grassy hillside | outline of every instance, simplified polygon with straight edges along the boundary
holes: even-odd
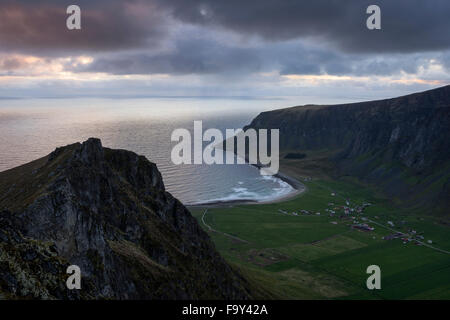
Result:
[[[448,215],[450,203],[450,141],[448,137],[450,130],[450,85],[440,88],[397,98],[348,104],[321,106],[307,105],[260,113],[246,128],[261,129],[280,129],[280,151],[286,155],[293,154],[302,155],[303,165],[308,161],[309,168],[301,165],[301,170],[308,169],[315,172],[326,170],[327,174],[336,177],[351,176],[380,189],[391,199],[401,205],[414,209],[420,208],[430,214]]]
[[[305,182],[307,189],[305,193],[289,201],[274,204],[233,206],[208,209],[205,215],[205,208],[195,208],[191,210],[202,226],[211,236],[218,250],[227,261],[239,268],[248,279],[262,286],[279,298],[288,299],[450,299],[450,254],[438,250],[450,251],[450,224],[437,218],[423,215],[419,212],[402,211],[396,208],[386,199],[381,197],[375,190],[347,181],[315,178]],[[382,290],[371,291],[366,288],[366,268],[373,264],[379,265],[382,273]],[[408,234],[412,229],[424,237],[420,246],[413,241],[405,243],[400,239],[386,240],[382,238],[394,233],[391,229]],[[334,216],[330,216],[329,210],[345,205],[349,198],[349,208],[355,208],[367,202],[372,203],[361,214],[353,213],[346,217],[342,209],[335,210]],[[355,221],[374,227],[374,231],[363,231],[351,228]],[[300,210],[307,210],[311,214],[302,214]],[[395,227],[388,226],[388,220],[393,223]],[[428,247],[428,240],[432,240],[432,247]]]
[[[450,125],[450,85],[433,90],[392,99],[349,104],[324,106],[308,105],[260,113],[246,129],[280,129],[281,171],[304,182],[307,188],[305,193],[289,201],[274,204],[248,205],[193,209],[194,214],[211,236],[220,252],[229,262],[240,268],[246,276],[278,297],[286,299],[450,299],[450,201],[450,148],[448,136]],[[382,276],[382,290],[369,291],[366,286],[366,268],[371,265],[380,265]]]

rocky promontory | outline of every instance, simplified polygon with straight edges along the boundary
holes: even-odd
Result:
[[[166,191],[161,175],[156,166],[145,158],[129,151],[104,148],[99,139],[92,138],[84,142],[58,148],[48,156],[19,167],[0,173],[0,299],[245,299],[252,298],[252,292],[247,281],[218,255],[211,240],[183,204]],[[68,265],[78,265],[82,274],[82,289],[70,291],[66,286]]]

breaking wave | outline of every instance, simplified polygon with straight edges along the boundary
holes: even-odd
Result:
[[[272,176],[261,176],[259,177],[237,182],[237,186],[232,187],[230,191],[222,197],[207,200],[203,203],[227,202],[234,201],[249,201],[264,202],[278,199],[288,195],[294,191],[295,189],[288,183],[279,178]]]

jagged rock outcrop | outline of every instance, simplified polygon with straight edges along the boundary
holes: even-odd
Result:
[[[162,177],[156,166],[144,157],[128,151],[103,148],[99,139],[89,139],[88,141],[59,148],[48,156],[25,165],[0,173],[0,298],[86,299],[244,299],[252,297],[246,281],[219,256],[207,234],[203,231],[187,209],[164,189]],[[66,288],[66,268],[70,265],[78,265],[82,272],[82,289],[73,291]]]
[[[392,198],[397,198],[413,206],[426,208],[449,214],[450,196],[450,85],[437,89],[392,99],[349,104],[320,106],[308,105],[261,113],[247,128],[280,128],[280,149],[286,151],[304,151],[329,150],[335,154],[330,159],[336,166],[335,174],[356,176],[380,187]]]

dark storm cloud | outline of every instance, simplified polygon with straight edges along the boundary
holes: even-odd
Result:
[[[72,71],[104,72],[115,74],[160,74],[164,73],[173,74],[205,74],[222,73],[227,74],[237,72],[253,72],[258,71],[261,67],[261,60],[255,49],[245,49],[226,46],[213,41],[209,41],[198,39],[194,40],[181,40],[176,44],[176,48],[168,52],[152,55],[143,53],[135,54],[130,54],[108,57],[100,57],[87,67],[76,68]]]
[[[427,51],[445,49],[450,47],[450,20],[448,16],[450,9],[450,0],[434,0],[430,1],[418,0],[338,0],[310,0],[306,1],[294,0],[228,0],[224,1],[214,0],[157,0],[170,9],[174,17],[186,22],[208,26],[220,26],[244,34],[257,35],[272,41],[309,37],[315,37],[325,42],[332,43],[341,49],[348,52],[408,52]],[[367,7],[375,3],[381,7],[382,17],[382,30],[376,31],[366,29]]]
[[[308,1],[294,0],[81,0],[74,1],[35,0],[0,0],[0,52],[27,53],[47,58],[85,54],[94,57],[94,62],[88,65],[66,65],[66,70],[77,72],[103,72],[113,74],[222,74],[268,72],[277,72],[282,75],[298,74],[311,75],[325,74],[340,75],[392,75],[400,72],[414,73],[432,58],[441,63],[449,70],[450,26],[450,1],[446,0],[312,0]],[[66,7],[72,4],[78,4],[82,10],[82,31],[70,31],[66,29]],[[366,28],[366,7],[371,4],[378,4],[382,11],[382,30],[371,31]],[[11,57],[1,61],[0,69],[9,72],[23,67],[23,60]],[[180,33],[175,36],[171,33],[173,27]]]
[[[427,53],[397,54],[346,54],[325,48],[315,49],[304,46],[297,46],[286,51],[279,51],[278,56],[280,74],[284,75],[301,74],[317,74],[365,76],[369,75],[386,76],[396,74],[402,72],[410,74],[416,73],[421,66],[426,67],[429,63],[430,57],[435,57],[436,61],[440,62],[443,57],[439,54]],[[278,59],[275,56],[271,59]]]
[[[89,1],[85,0],[71,1],[33,1],[27,0],[17,1],[5,0],[0,3],[0,51],[28,52],[35,54],[45,53],[51,55],[57,55],[62,52],[75,51],[91,52],[133,48],[155,45],[165,34],[165,19],[162,10],[157,10],[154,4],[150,1],[127,0],[129,1],[105,0]],[[82,30],[69,31],[66,27],[66,20],[68,16],[66,12],[67,7],[75,3],[81,7],[82,21]]]
[[[296,45],[287,45],[282,46],[277,49],[272,49],[270,54],[267,58],[268,61],[277,61],[278,69],[281,75],[301,74],[314,75],[323,73],[338,74],[351,72],[351,64],[348,59],[332,50],[313,48],[298,44]]]
[[[131,54],[113,54],[96,58],[93,63],[86,65],[67,66],[67,70],[78,72],[102,72],[119,75],[144,74],[173,74],[177,75],[192,74],[223,74],[221,75],[254,73],[261,72],[276,72],[282,75],[318,75],[322,74],[337,75],[368,76],[366,75],[388,76],[402,72],[411,74],[416,73],[421,66],[426,68],[431,58],[443,63],[444,59],[448,59],[448,55],[424,53],[377,55],[345,54],[323,48],[314,48],[294,42],[286,43],[281,43],[276,46],[268,44],[251,47],[237,47],[217,42],[211,39],[194,39],[189,40],[179,40],[173,49],[167,52],[154,55],[143,52]]]
[[[176,20],[208,27],[215,26],[231,30],[242,35],[256,35],[271,41],[279,41],[311,37],[318,41],[330,43],[347,52],[412,52],[440,50],[450,48],[450,20],[448,16],[450,9],[450,1],[446,0],[344,0],[307,0],[154,0],[92,0],[64,1],[40,0],[2,0],[0,4],[0,50],[33,50],[42,51],[73,50],[98,51],[135,48],[154,45],[166,35],[168,19],[166,14],[170,13]],[[83,31],[70,31],[65,28],[66,12],[67,6],[76,3],[82,8]],[[372,4],[380,5],[382,12],[382,30],[373,31],[366,29],[366,8]]]

